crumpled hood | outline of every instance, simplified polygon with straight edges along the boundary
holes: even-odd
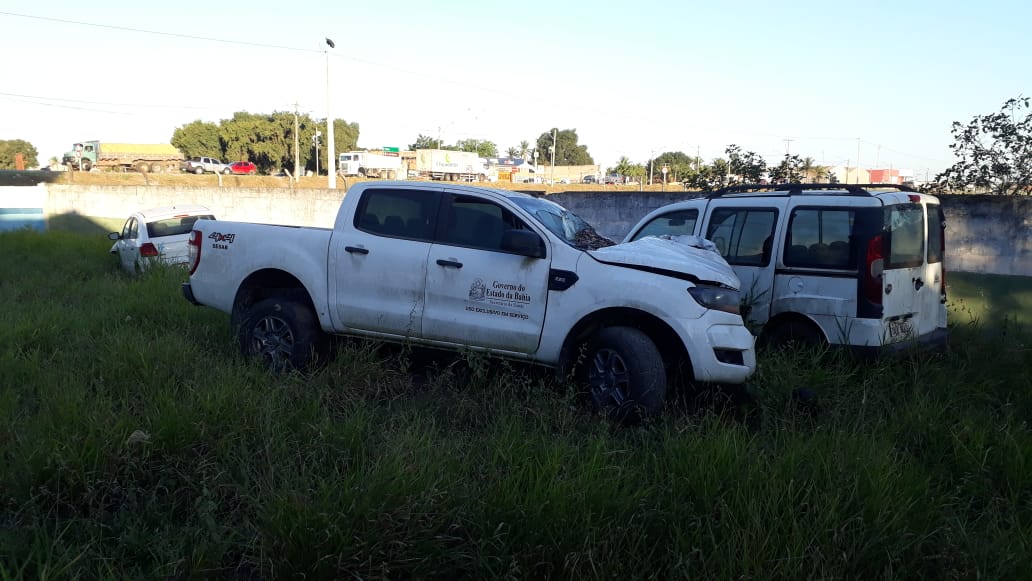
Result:
[[[719,253],[712,242],[697,236],[651,236],[633,241],[586,252],[600,262],[620,266],[637,267],[648,271],[686,274],[698,279],[699,283],[714,283],[740,290],[740,281],[731,267]]]

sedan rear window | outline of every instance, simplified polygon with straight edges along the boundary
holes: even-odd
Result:
[[[187,234],[192,230],[196,221],[202,219],[215,220],[214,215],[196,215],[194,216],[188,216],[169,218],[163,220],[159,220],[147,223],[147,230],[149,238],[156,238]]]

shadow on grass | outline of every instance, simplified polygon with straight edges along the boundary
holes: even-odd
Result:
[[[74,213],[66,213],[47,217],[47,231],[59,231],[85,235],[106,237],[109,232],[120,231],[125,220],[121,218],[101,218],[89,217]]]

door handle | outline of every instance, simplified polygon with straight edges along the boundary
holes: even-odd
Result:
[[[439,259],[435,262],[440,266],[457,268],[462,268],[463,264],[460,262],[449,260]]]
[[[351,246],[345,246],[345,251],[349,253],[365,255],[369,253],[369,249],[359,247]]]
[[[924,281],[920,278],[913,278],[912,281],[914,285],[915,290],[920,290],[924,285]]]

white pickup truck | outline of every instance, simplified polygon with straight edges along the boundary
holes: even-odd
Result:
[[[345,196],[332,229],[204,220],[196,222],[190,241],[190,275],[182,290],[187,301],[227,312],[244,355],[264,359],[272,369],[303,368],[324,352],[329,334],[360,336],[439,347],[476,350],[553,367],[565,378],[573,378],[596,408],[617,419],[657,414],[665,402],[669,381],[743,384],[755,369],[754,339],[739,314],[739,279],[707,241],[686,236],[683,240],[653,237],[618,245],[596,234],[586,222],[552,201],[515,192],[468,186],[385,181],[355,184]]]

